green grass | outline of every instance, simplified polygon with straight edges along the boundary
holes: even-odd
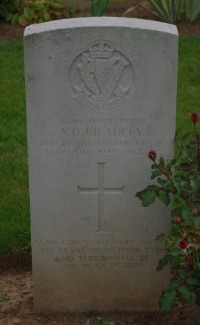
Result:
[[[22,42],[2,42],[0,45],[0,131],[0,252],[12,251],[16,253],[23,247],[27,247],[30,240],[29,211],[28,179],[27,166],[27,151],[26,134],[25,111],[25,91],[24,82],[23,59],[23,47]]]
[[[23,45],[20,40],[15,42],[2,42],[0,45],[0,253],[10,252],[17,253],[30,247],[30,228],[29,205],[28,182],[27,152],[26,131],[25,100],[24,74],[23,67]],[[178,92],[177,101],[177,129],[180,134],[193,128],[189,120],[190,112],[200,112],[200,37],[194,37],[180,38],[179,57]]]
[[[189,120],[190,114],[192,112],[198,112],[200,115],[200,51],[200,36],[194,36],[192,37],[180,38],[179,49],[179,62],[178,83],[177,106],[177,130],[178,134],[182,135],[183,133],[188,132],[192,130],[192,126]]]

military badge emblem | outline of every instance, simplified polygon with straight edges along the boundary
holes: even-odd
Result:
[[[101,39],[93,43],[91,47],[76,58],[71,67],[70,72],[70,82],[74,96],[83,105],[92,109],[101,110],[109,110],[117,107],[124,103],[127,99],[131,90],[130,88],[133,80],[133,69],[130,63],[126,57],[114,49],[111,42]]]

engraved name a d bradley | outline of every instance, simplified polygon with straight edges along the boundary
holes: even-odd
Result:
[[[94,41],[91,47],[76,58],[72,64],[69,73],[70,83],[74,97],[82,104],[87,107],[92,109],[105,111],[116,108],[125,102],[129,96],[130,90],[133,80],[133,69],[131,64],[125,56],[115,50],[111,42],[104,40],[100,37],[99,41]]]

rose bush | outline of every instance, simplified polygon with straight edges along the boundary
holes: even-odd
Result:
[[[169,311],[177,300],[189,303],[194,302],[200,305],[200,135],[197,129],[198,122],[200,118],[199,113],[193,112],[190,117],[193,124],[193,133],[185,135],[183,138],[177,140],[177,149],[176,159],[166,162],[162,156],[158,161],[156,151],[150,151],[147,156],[153,161],[151,179],[155,179],[157,183],[149,186],[135,195],[141,200],[143,206],[146,207],[154,202],[157,197],[161,201],[166,205],[168,205],[173,198],[173,208],[171,213],[172,219],[172,230],[170,235],[160,235],[157,239],[165,242],[166,254],[159,262],[156,270],[161,271],[166,265],[170,265],[172,273],[171,281],[168,287],[164,290],[160,299],[160,311],[163,312]]]

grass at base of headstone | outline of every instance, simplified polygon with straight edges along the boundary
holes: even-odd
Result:
[[[30,249],[30,227],[28,181],[28,172],[27,153],[26,130],[25,99],[23,52],[23,45],[21,41],[3,42],[0,45],[0,150],[0,253],[11,252],[16,254]],[[200,48],[200,36],[188,37],[180,37],[179,58],[178,91],[177,106],[177,129],[180,135],[190,129],[190,123],[187,123],[190,112],[199,112],[200,108],[200,82],[200,62],[199,58]]]
[[[0,252],[12,252],[16,254],[24,249],[26,250],[30,245],[29,205],[28,184],[27,154],[26,130],[24,77],[23,60],[23,46],[22,42],[2,42],[0,45],[0,110]]]

